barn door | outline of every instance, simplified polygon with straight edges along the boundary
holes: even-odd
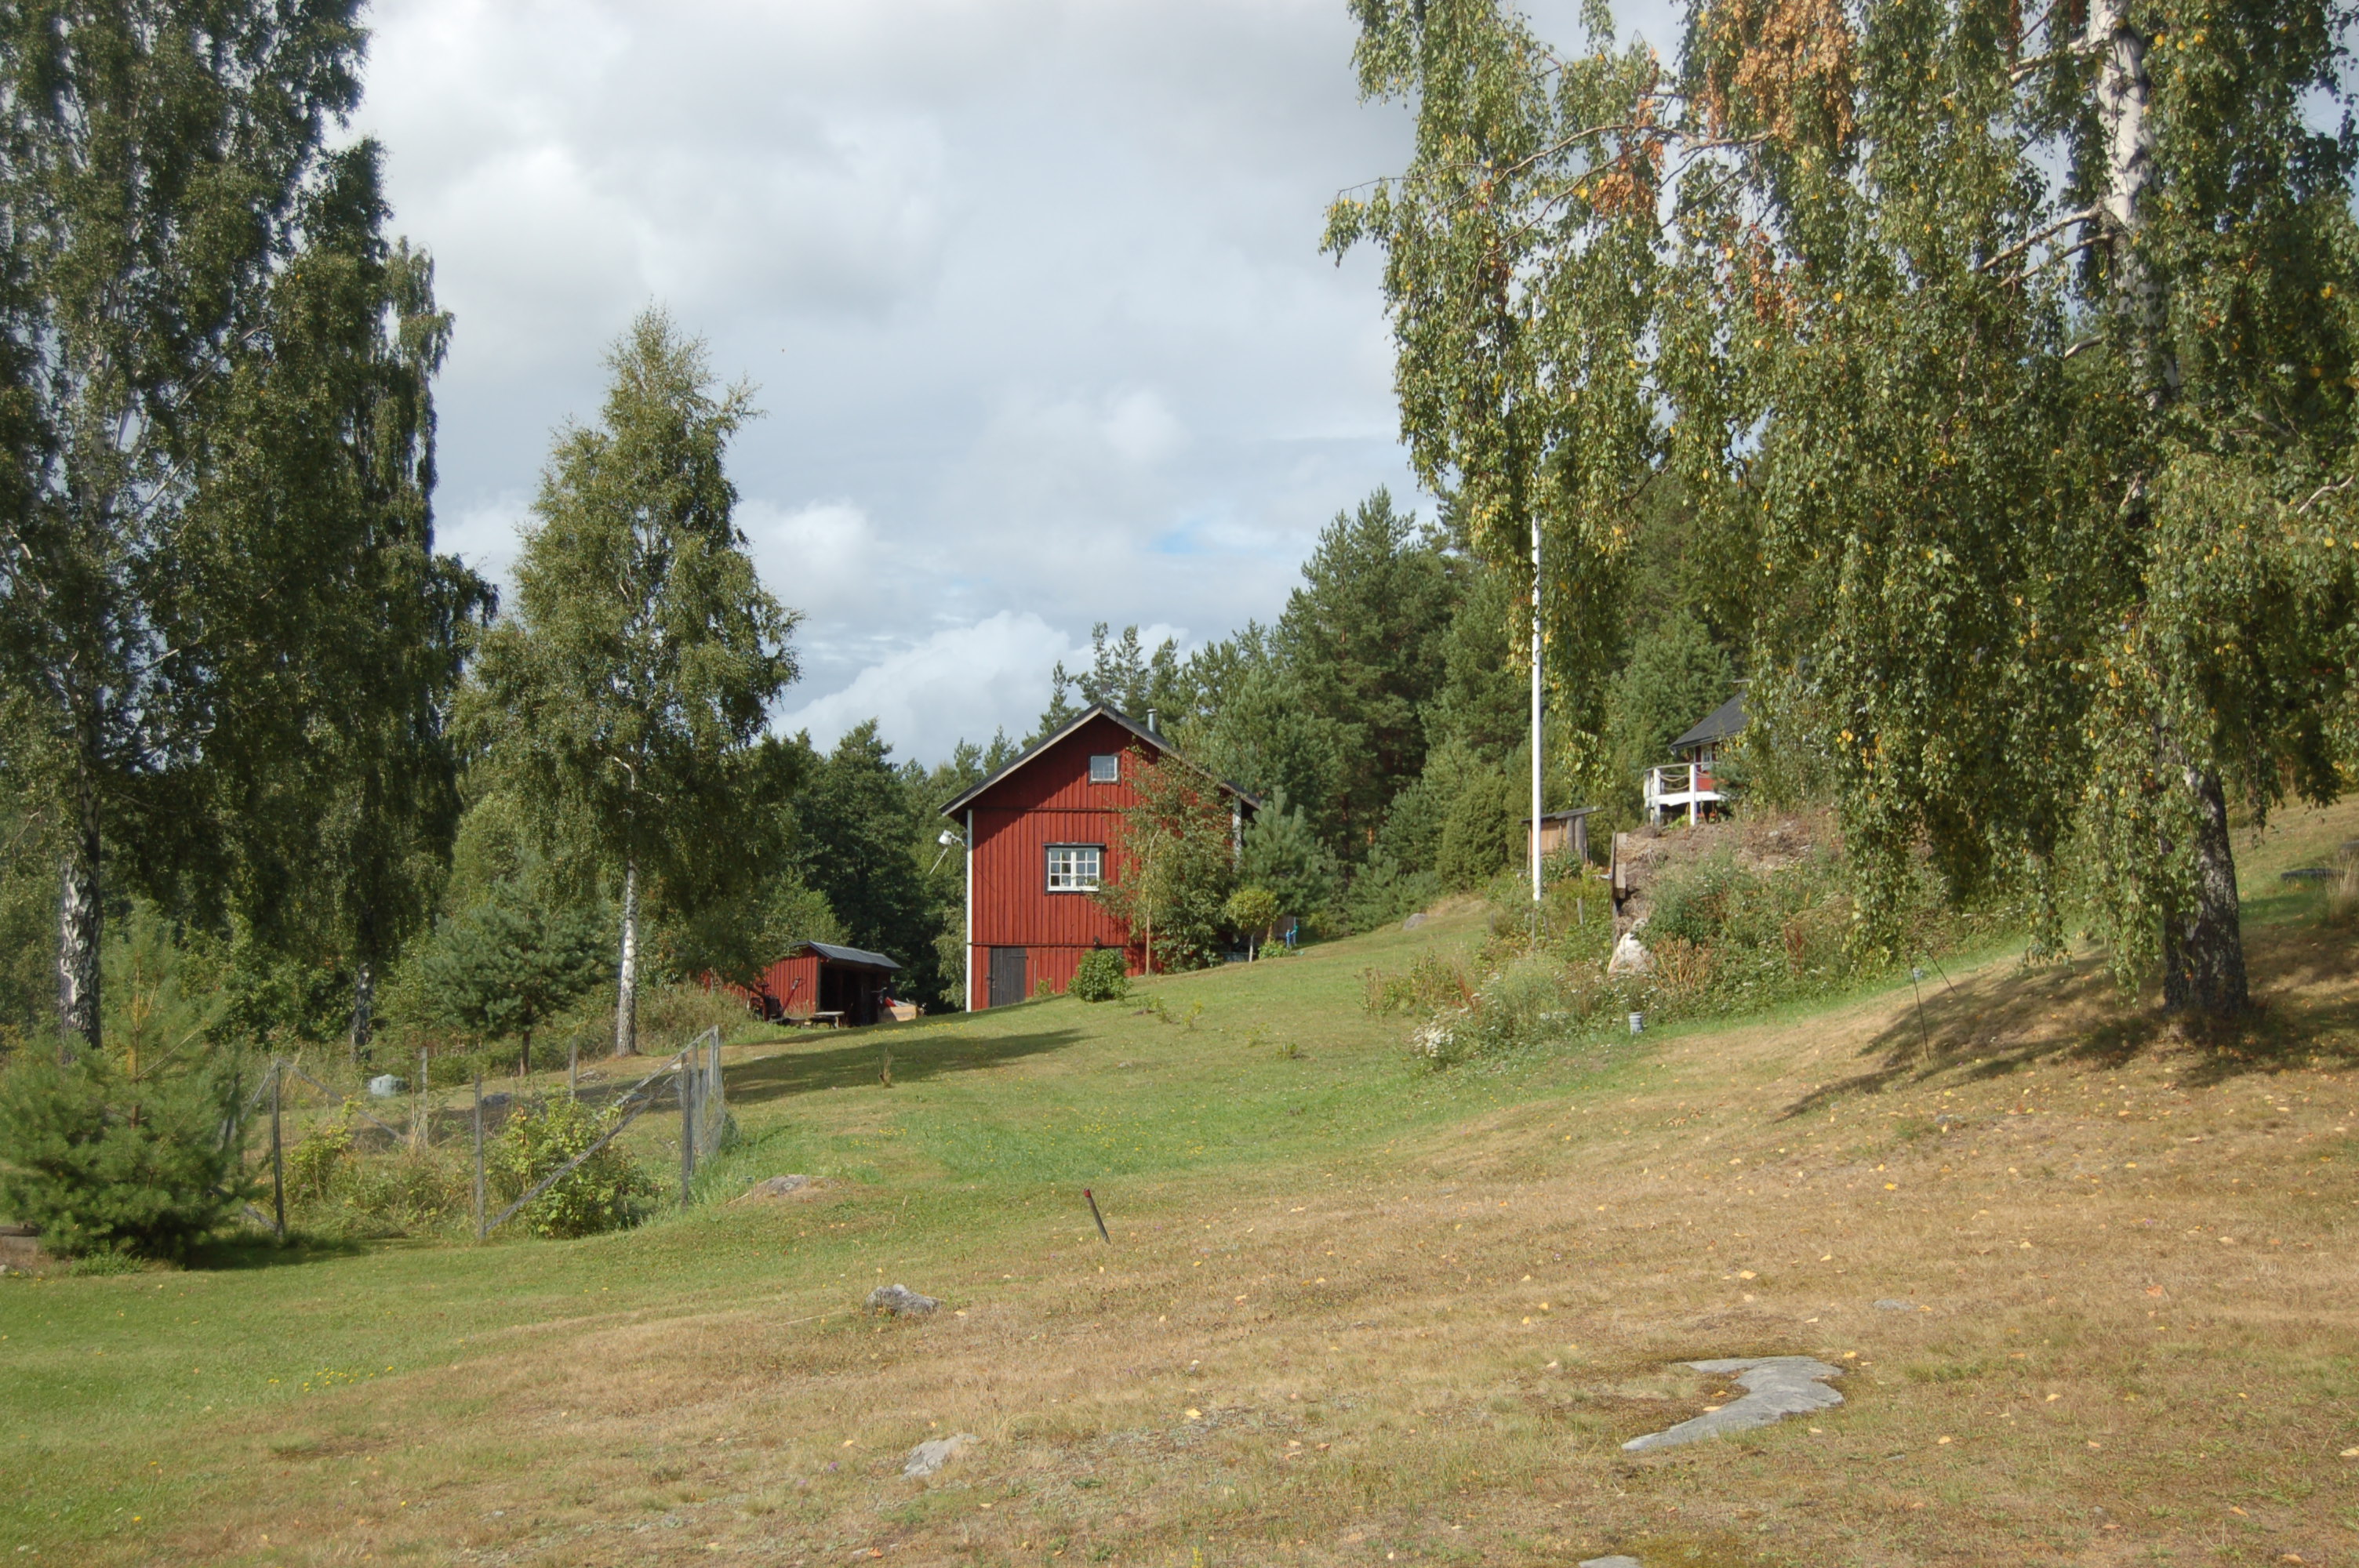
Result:
[[[988,992],[988,1006],[998,1007],[1021,1002],[1027,996],[1027,950],[1022,947],[996,946],[990,949]]]

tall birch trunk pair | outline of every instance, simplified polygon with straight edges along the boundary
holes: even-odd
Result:
[[[2107,176],[2098,211],[2110,237],[2114,294],[2134,325],[2137,371],[2150,411],[2160,413],[2180,390],[2180,370],[2165,339],[2166,303],[2159,285],[2136,247],[2156,170],[2152,80],[2146,61],[2151,42],[2130,25],[2126,0],[2094,0],[2090,12],[2082,49],[2098,59],[2096,99]],[[2179,781],[2191,806],[2194,885],[2186,902],[2173,901],[2163,911],[2164,997],[2167,1009],[2220,1014],[2241,1012],[2250,1004],[2225,794],[2217,770],[2186,761],[2179,740],[2165,734],[2158,748],[2158,765]]]

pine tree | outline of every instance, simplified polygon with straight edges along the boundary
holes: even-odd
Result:
[[[727,443],[751,414],[749,388],[713,389],[702,342],[682,338],[663,312],[641,314],[607,355],[613,378],[599,427],[560,430],[517,565],[516,607],[484,636],[477,682],[465,696],[465,726],[494,772],[528,814],[552,860],[613,880],[621,903],[615,1054],[634,1053],[645,906],[691,908],[753,876],[741,843],[777,805],[792,770],[784,748],[763,734],[770,705],[797,672],[788,640],[796,619],[761,586],[732,515],[737,493],[723,470]]]

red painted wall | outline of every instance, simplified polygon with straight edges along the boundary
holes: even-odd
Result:
[[[1132,782],[1149,752],[1130,731],[1103,717],[1092,720],[972,803],[973,850],[972,985],[967,1005],[975,1010],[989,1005],[989,950],[997,946],[1027,948],[1027,993],[1045,979],[1060,993],[1070,982],[1082,957],[1096,945],[1122,947],[1129,973],[1141,973],[1145,955],[1125,926],[1089,892],[1049,892],[1046,849],[1051,844],[1105,845],[1102,881],[1118,876],[1119,812],[1137,803]],[[1121,778],[1112,784],[1092,784],[1088,759],[1109,752],[1122,754]]]

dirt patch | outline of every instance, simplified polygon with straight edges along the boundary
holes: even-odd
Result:
[[[1614,836],[1614,851],[1620,862],[1620,885],[1628,891],[1618,911],[1625,923],[1634,923],[1650,914],[1653,891],[1669,878],[1718,854],[1728,853],[1742,870],[1763,876],[1796,867],[1822,848],[1839,848],[1839,833],[1832,813],[1818,810],[1735,816],[1696,823],[1638,827]]]

